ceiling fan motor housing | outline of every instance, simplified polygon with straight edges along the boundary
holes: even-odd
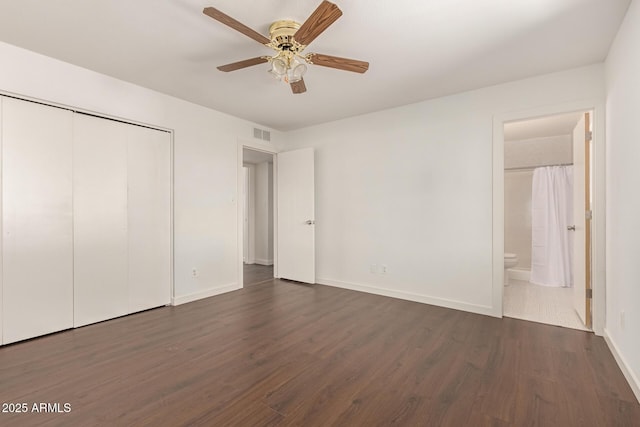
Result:
[[[290,20],[279,20],[270,25],[269,31],[271,40],[271,46],[276,49],[283,51],[289,51],[297,53],[303,50],[304,46],[295,41],[294,36],[298,29],[300,28],[301,24]]]

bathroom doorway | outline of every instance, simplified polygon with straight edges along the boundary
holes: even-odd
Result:
[[[242,258],[242,270],[243,286],[249,286],[258,285],[272,280],[274,276],[274,191],[273,154],[244,147],[242,151],[242,174],[243,178],[242,191],[242,230],[243,236],[241,240],[243,245]]]
[[[591,291],[590,206],[592,198],[591,187],[592,111],[578,111],[504,123],[504,263],[503,316],[590,331],[591,323]]]

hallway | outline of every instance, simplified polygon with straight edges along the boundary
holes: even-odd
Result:
[[[268,265],[252,264],[243,264],[244,274],[244,286],[248,286],[260,284],[270,280],[274,278],[273,271],[273,265],[267,266]]]

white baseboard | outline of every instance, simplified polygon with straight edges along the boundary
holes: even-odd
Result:
[[[604,332],[604,338],[609,348],[622,372],[630,386],[635,396],[640,404],[640,381],[636,375],[629,366],[626,360],[619,350],[617,346],[609,334],[607,329],[605,327]]]
[[[410,301],[450,308],[473,313],[496,317],[494,310],[491,306],[487,306],[471,304],[459,301],[440,298],[383,288],[376,287],[368,285],[345,282],[331,279],[319,278],[315,280],[318,284],[347,289],[373,294],[396,298]]]
[[[201,299],[206,298],[217,295],[236,290],[243,288],[236,283],[230,284],[208,289],[194,293],[190,294],[173,297],[171,300],[171,305],[175,306],[195,301]]]
[[[273,265],[273,260],[257,259],[255,259],[255,263],[257,264],[269,266]]]
[[[519,269],[513,268],[515,269],[508,269],[507,271],[510,279],[525,281],[530,282],[531,272],[530,270]]]

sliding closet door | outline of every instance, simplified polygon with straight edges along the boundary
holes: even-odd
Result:
[[[74,325],[80,326],[128,314],[128,247],[127,224],[127,138],[128,126],[118,122],[77,114],[74,119],[74,136],[73,141],[74,169],[73,183],[74,199]]]
[[[4,97],[2,113],[2,235],[3,269],[2,273],[3,313],[3,342],[8,343],[73,327],[72,146],[72,112],[56,108]]]
[[[129,311],[134,312],[165,305],[170,302],[171,253],[170,230],[170,133],[136,126],[129,126],[128,157],[128,253]]]
[[[2,257],[3,241],[2,218],[1,214],[2,210],[2,186],[2,158],[3,160],[2,151],[2,120],[3,114],[2,110],[3,102],[4,98],[0,96],[0,344],[4,344],[3,333],[3,291],[2,293],[3,285],[3,280]]]

